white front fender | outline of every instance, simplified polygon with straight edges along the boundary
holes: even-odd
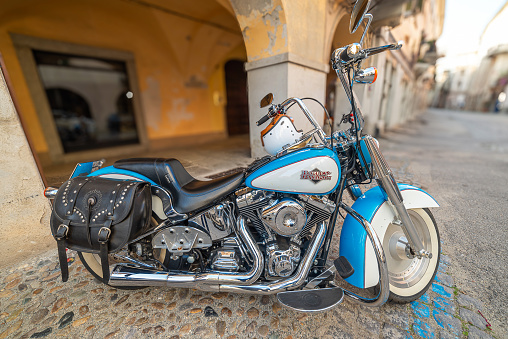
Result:
[[[355,271],[353,275],[345,280],[355,286],[361,288],[367,288],[377,285],[379,278],[379,272],[375,253],[371,243],[364,229],[355,219],[348,215],[345,220],[341,232],[339,252],[341,256],[345,256],[351,264]],[[395,217],[393,210],[390,206],[383,191],[379,187],[375,187],[366,192],[351,207],[369,221],[375,230],[379,239],[382,243],[387,227],[391,224]],[[403,199],[404,205],[408,209],[439,207],[435,199],[426,192],[416,187],[398,183]]]

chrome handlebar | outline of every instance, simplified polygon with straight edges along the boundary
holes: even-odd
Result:
[[[279,105],[271,105],[267,114],[257,121],[257,126],[261,125],[273,117],[279,112],[285,113],[286,110],[291,104],[296,103],[300,108],[303,112],[314,128],[319,138],[325,146],[328,146],[328,142],[326,139],[326,135],[322,128],[300,98],[292,97],[287,99]]]
[[[336,70],[338,65],[346,65],[360,61],[369,57],[370,56],[389,50],[400,50],[403,46],[403,41],[398,41],[400,42],[381,46],[364,49],[362,49],[360,44],[356,43],[351,44],[337,49],[332,53],[332,64]]]
[[[301,99],[294,97],[286,99],[282,104],[281,102],[280,106],[281,110],[285,111],[285,110],[290,104],[295,103],[297,104],[311,123],[316,131],[318,136],[326,147],[328,144],[325,133],[319,124],[311,113]]]

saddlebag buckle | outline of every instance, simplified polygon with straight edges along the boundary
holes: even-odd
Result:
[[[102,244],[103,244],[107,243],[110,237],[111,233],[111,229],[107,227],[103,227],[99,230],[98,235],[98,242]]]
[[[60,224],[54,237],[57,241],[65,239],[67,236],[69,229],[68,225],[62,224]]]

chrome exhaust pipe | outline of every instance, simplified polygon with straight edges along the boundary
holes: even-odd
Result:
[[[295,289],[301,286],[305,281],[316,257],[324,241],[327,231],[326,222],[320,222],[317,227],[307,251],[295,274],[288,278],[272,282],[252,285],[227,285],[223,284],[219,285],[203,285],[202,288],[206,291],[214,291],[238,293],[259,294],[275,294],[281,292]]]
[[[180,287],[202,289],[202,285],[215,284],[224,284],[247,285],[251,284],[257,280],[261,274],[264,261],[263,255],[247,227],[244,218],[240,217],[238,220],[238,233],[246,245],[249,251],[253,256],[253,264],[250,270],[244,273],[232,272],[215,272],[199,273],[195,274],[191,273],[174,273],[134,267],[120,264],[115,265],[110,276],[109,284],[112,286],[157,286]]]

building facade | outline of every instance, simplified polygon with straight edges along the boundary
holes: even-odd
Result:
[[[44,168],[79,161],[88,161],[113,155],[148,153],[155,150],[215,140],[237,134],[249,134],[252,157],[265,156],[260,137],[261,128],[254,123],[267,112],[259,107],[259,99],[272,92],[278,103],[289,97],[314,97],[333,110],[336,122],[346,106],[340,95],[329,61],[333,49],[359,40],[363,28],[353,35],[348,33],[349,19],[353,4],[350,0],[291,1],[287,0],[196,0],[191,2],[159,0],[64,1],[0,0],[0,49],[4,74],[8,76],[9,94],[5,85],[2,90],[14,98],[18,118],[1,119],[2,128],[15,124],[22,133],[15,134],[20,143],[26,137],[39,166],[35,166],[31,153],[23,153],[10,167],[29,163],[35,171],[27,176],[35,183],[32,192],[14,190],[19,197],[8,200],[27,199],[34,205],[46,206],[46,217],[49,206],[41,194],[40,173],[44,179]],[[408,119],[416,107],[424,107],[431,67],[421,67],[428,48],[441,32],[444,15],[444,0],[397,0],[373,5],[374,22],[366,41],[366,47],[407,40],[405,49],[376,56],[369,61],[380,69],[377,83],[356,90],[366,114],[368,132],[382,131]],[[320,123],[324,123],[324,114],[319,105],[309,102],[309,107]],[[296,127],[308,130],[310,126],[302,115],[295,113]],[[1,146],[3,154],[9,154],[16,142],[7,138]],[[18,171],[5,171],[5,180],[18,181]],[[17,209],[10,211],[13,220],[25,211]],[[2,212],[10,202],[1,200]],[[48,221],[40,216],[41,225]],[[414,101],[416,92],[421,98]],[[9,223],[1,227],[12,228]]]
[[[508,92],[508,38],[505,33],[508,28],[508,3],[506,3],[486,26],[481,36],[477,48],[473,51],[447,58],[439,66],[446,71],[441,74],[432,106],[443,108],[487,112],[508,112],[507,96]]]

